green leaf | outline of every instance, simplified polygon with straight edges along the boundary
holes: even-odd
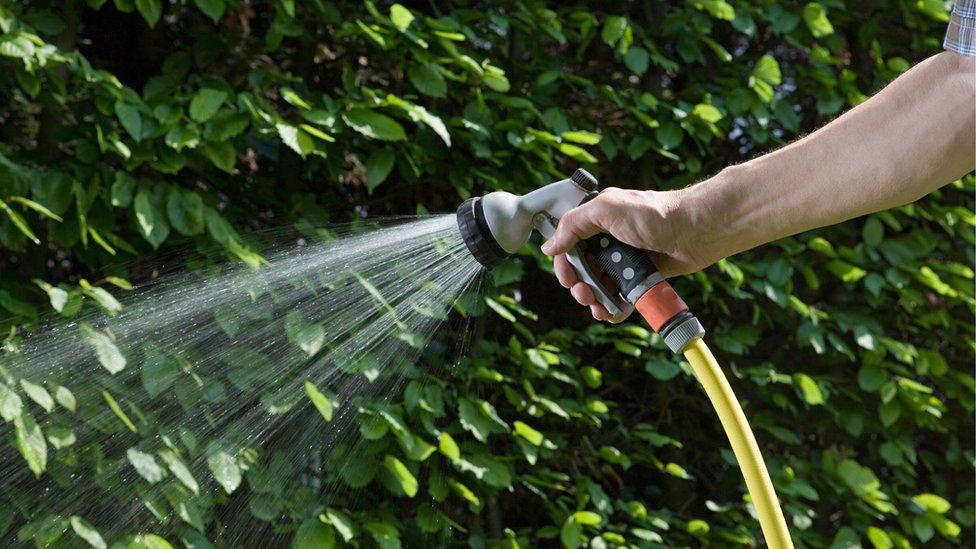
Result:
[[[69,428],[52,426],[47,428],[47,439],[55,449],[60,449],[68,447],[74,444],[77,440],[73,431]]]
[[[946,514],[951,508],[951,504],[944,498],[938,495],[929,493],[924,493],[911,497],[912,501],[921,508],[938,514]]]
[[[126,453],[128,461],[132,464],[138,474],[144,479],[151,484],[155,484],[164,478],[166,474],[164,470],[158,464],[151,454],[143,452],[138,449],[133,447],[128,449]]]
[[[655,128],[655,137],[661,146],[666,150],[672,150],[681,144],[683,139],[684,133],[679,125],[671,121],[663,121],[659,127]]]
[[[870,526],[867,530],[867,535],[875,549],[891,549],[895,546],[888,534],[883,530],[874,526]]]
[[[385,181],[391,172],[395,162],[395,152],[389,148],[383,148],[372,153],[366,163],[366,171],[365,173],[368,193],[371,193],[380,184]]]
[[[888,378],[883,369],[875,364],[866,364],[859,369],[857,378],[859,387],[863,390],[869,392],[876,392]]]
[[[384,464],[388,470],[392,473],[407,496],[412,498],[417,494],[419,486],[418,482],[414,476],[404,464],[400,460],[395,457],[387,454],[384,458]]]
[[[602,518],[599,514],[589,511],[577,511],[570,517],[576,522],[582,525],[599,526],[602,522]]]
[[[338,510],[331,508],[326,509],[325,516],[347,544],[356,536],[356,530],[355,523],[346,515]]]
[[[154,345],[145,344],[144,349],[144,358],[140,374],[143,386],[148,394],[153,397],[158,396],[171,387],[179,375],[180,369],[176,361],[168,357]]]
[[[245,113],[227,110],[223,110],[216,113],[206,124],[204,132],[204,137],[208,140],[214,142],[223,142],[239,135],[251,124],[251,118]]]
[[[71,516],[70,521],[71,527],[78,536],[90,545],[98,549],[106,549],[107,545],[98,531],[89,523],[80,517],[76,516]]]
[[[309,324],[301,329],[295,336],[295,341],[301,349],[310,356],[312,356],[319,352],[325,343],[326,336],[324,327],[320,324]]]
[[[400,549],[401,545],[399,537],[399,533],[394,525],[384,522],[366,522],[363,527],[372,537],[380,549]]]
[[[0,416],[7,422],[12,421],[21,415],[23,404],[19,395],[4,383],[0,382]]]
[[[136,8],[149,25],[150,27],[154,27],[161,17],[162,11],[162,0],[135,0],[135,4]]]
[[[406,139],[406,135],[402,126],[390,117],[368,109],[355,108],[342,115],[343,120],[354,130],[369,138],[387,141],[397,141]]]
[[[408,78],[412,85],[421,93],[428,96],[440,98],[445,97],[447,90],[447,86],[446,81],[434,65],[429,64],[411,65],[407,71]]]
[[[329,549],[336,546],[336,542],[333,529],[315,517],[304,521],[300,526],[293,537],[292,544],[292,549]]]
[[[331,421],[333,416],[333,405],[331,401],[327,396],[320,392],[316,386],[310,381],[306,381],[304,385],[306,393],[308,397],[326,422]]]
[[[781,83],[782,77],[779,64],[773,56],[769,54],[764,54],[758,61],[753,69],[752,76],[757,79],[775,86]]]
[[[87,323],[83,322],[79,325],[79,329],[85,340],[95,353],[101,365],[112,374],[116,374],[124,369],[126,365],[126,360],[115,344],[112,338],[105,333],[97,330]]]
[[[485,442],[489,434],[503,430],[499,428],[499,424],[483,412],[482,408],[477,405],[469,399],[461,398],[458,404],[458,414],[460,421],[462,427],[472,433],[480,442]],[[489,407],[492,406],[486,402],[483,403]]]
[[[299,94],[290,88],[285,87],[280,89],[280,93],[282,97],[287,103],[304,110],[312,110],[312,106],[305,101]]]
[[[885,229],[881,221],[876,216],[870,216],[865,223],[862,232],[862,238],[867,245],[872,246],[878,246],[883,242]]]
[[[451,435],[446,432],[441,432],[438,439],[438,445],[440,452],[451,460],[458,460],[461,456],[459,447]]]
[[[29,413],[23,413],[14,419],[16,447],[24,458],[30,469],[38,479],[46,468],[47,460],[47,447],[42,430]]]
[[[596,163],[597,159],[583,148],[569,143],[561,143],[558,147],[560,152],[574,159],[584,163]]]
[[[219,450],[208,454],[207,461],[209,467],[215,479],[228,495],[232,493],[238,488],[242,480],[242,475],[241,470],[237,462],[232,455],[225,451]]]
[[[0,199],[0,207],[7,215],[18,230],[35,244],[40,244],[40,241],[34,233],[21,214],[12,209],[7,203]]]
[[[622,38],[628,25],[627,19],[625,17],[617,16],[612,16],[607,18],[602,30],[601,38],[604,43],[612,47]]]
[[[315,127],[308,124],[300,124],[299,128],[311,136],[330,143],[337,141],[335,138],[328,134]]]
[[[181,126],[172,129],[164,136],[164,142],[170,147],[176,151],[181,151],[185,148],[194,149],[200,144],[200,134],[198,130],[195,126]],[[181,167],[185,162],[181,157],[178,166]]]
[[[820,405],[825,402],[823,394],[818,384],[808,375],[801,373],[793,375],[793,380],[800,392],[805,402],[810,405]]]
[[[215,23],[219,21],[223,14],[225,9],[225,0],[193,0],[196,6]]]
[[[504,73],[492,72],[486,72],[482,77],[482,81],[491,89],[497,92],[504,93],[509,91],[511,86],[509,81]]]
[[[0,55],[10,57],[25,59],[29,58],[34,55],[35,49],[33,42],[22,35],[6,34],[0,37]]]
[[[153,534],[145,534],[141,533],[136,535],[126,549],[173,549],[171,544],[161,537]]]
[[[51,412],[54,407],[54,400],[46,389],[42,386],[32,383],[27,380],[22,378],[20,380],[20,384],[26,394],[47,412]]]
[[[140,141],[142,137],[142,121],[140,113],[137,107],[117,100],[114,107],[116,114],[125,130],[130,134],[133,139]]]
[[[232,143],[225,141],[209,142],[204,144],[200,149],[215,166],[221,170],[228,173],[234,173],[234,169],[236,161],[236,150]]]
[[[131,205],[133,198],[133,194],[136,187],[136,181],[128,174],[119,170],[115,175],[111,190],[111,205],[117,207],[127,207]]]
[[[66,409],[72,412],[76,412],[76,398],[70,390],[63,386],[57,386],[55,393],[55,400]],[[0,401],[2,401],[2,397],[0,397]]]
[[[513,426],[515,434],[524,438],[533,445],[538,446],[542,444],[544,440],[544,435],[528,425],[520,421],[514,421]]]
[[[414,19],[414,15],[406,8],[398,3],[394,3],[390,9],[390,18],[394,26],[401,31],[405,30],[411,23]]]
[[[859,496],[864,496],[880,487],[880,482],[872,470],[859,464],[855,460],[847,459],[840,462],[837,467],[837,473],[847,486]]]
[[[804,7],[802,15],[805,22],[812,35],[816,38],[827,36],[834,32],[834,28],[829,20],[823,7],[819,2],[810,2]]]
[[[569,549],[576,549],[581,546],[582,529],[579,523],[574,520],[572,514],[563,524],[560,530],[560,540],[564,548]]]
[[[423,107],[409,102],[393,95],[389,94],[386,99],[392,104],[404,110],[408,115],[412,121],[422,123],[431,128],[442,140],[447,146],[451,147],[451,138],[443,121],[437,116],[431,113]]]
[[[10,196],[10,201],[19,203],[39,213],[44,216],[59,222],[63,222],[63,219],[46,207],[36,202],[21,196]]]
[[[779,64],[773,56],[765,53],[756,64],[749,78],[749,85],[764,102],[769,103],[775,98],[775,91],[774,87],[781,83],[782,77]]]
[[[165,448],[158,453],[166,464],[170,471],[182,484],[188,488],[195,494],[199,494],[199,486],[192,474],[183,462],[175,452]]]
[[[281,139],[284,144],[304,158],[309,153],[315,150],[315,144],[311,137],[297,126],[282,122],[275,125]]]
[[[642,75],[647,71],[649,64],[650,56],[648,51],[642,47],[638,46],[635,46],[628,49],[627,53],[624,56],[624,63],[627,68],[638,75]]]
[[[194,96],[191,100],[189,108],[189,114],[191,119],[197,122],[205,122],[215,115],[224,101],[227,97],[227,92],[210,88],[201,88]]]
[[[138,430],[136,426],[122,409],[114,397],[107,390],[103,390],[102,395],[105,401],[113,412],[131,432],[137,432]]]
[[[203,214],[204,206],[202,198],[195,192],[174,187],[169,190],[166,206],[168,216],[171,226],[179,233],[186,236],[195,236],[203,233],[205,227]]]
[[[576,130],[564,132],[559,136],[564,140],[585,145],[595,145],[599,143],[601,139],[600,134],[582,130]]]
[[[152,201],[149,191],[145,190],[141,190],[137,194],[134,201],[134,208],[138,225],[142,235],[154,248],[158,248],[168,236],[170,231],[170,227],[163,214],[157,206]]]
[[[732,21],[736,15],[734,8],[724,0],[701,0],[694,5],[700,9],[705,9],[711,15],[717,19]]]
[[[416,511],[415,520],[420,529],[427,533],[435,533],[443,530],[447,523],[445,515],[433,507],[428,505],[420,505]]]
[[[724,116],[720,110],[714,106],[706,103],[699,103],[693,109],[692,114],[697,117],[706,122],[713,123],[717,122],[723,118]]]
[[[587,386],[593,389],[599,388],[602,384],[602,372],[594,367],[586,366],[581,369],[580,372]]]
[[[866,271],[856,266],[840,260],[832,260],[826,264],[826,269],[844,282],[855,282],[867,275]]]
[[[103,288],[91,285],[85,278],[79,279],[79,285],[85,295],[93,299],[104,309],[109,313],[113,315],[122,310],[123,306],[113,295]]]

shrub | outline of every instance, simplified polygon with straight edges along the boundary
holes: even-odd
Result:
[[[253,231],[290,224],[312,236],[314,227],[370,216],[451,211],[467,196],[495,189],[525,191],[586,165],[605,183],[632,188],[676,189],[814,129],[939,49],[947,17],[943,1],[794,2],[728,0],[562,4],[537,2],[396,4],[278,0],[0,2],[0,305],[6,337],[0,408],[5,438],[0,523],[4,536],[41,545],[91,543],[204,545],[246,539],[249,544],[464,545],[750,545],[760,541],[737,468],[712,411],[689,372],[642,326],[592,324],[549,277],[550,265],[533,247],[489,274],[484,303],[466,304],[474,338],[457,367],[449,368],[455,335],[447,332],[393,393],[360,404],[357,467],[339,467],[324,444],[312,445],[323,467],[309,472],[292,467],[306,447],[236,447],[218,457],[207,449],[228,441],[167,439],[168,446],[139,446],[181,422],[140,418],[108,428],[112,435],[73,441],[73,432],[120,408],[117,400],[154,402],[146,385],[101,378],[83,382],[100,390],[74,394],[48,379],[23,380],[15,366],[19,345],[49,311],[68,319],[94,307],[118,309],[114,295],[151,278],[162,261],[203,272],[222,255],[257,267],[262,249]],[[963,544],[973,539],[973,305],[974,185],[972,174],[914,204],[772,243],[675,282],[705,324],[756,431],[797,542],[812,546]],[[141,505],[147,476],[166,465],[168,498],[149,502],[167,519],[136,531],[104,514],[51,513],[51,504],[72,491],[72,475],[124,474],[106,477],[122,503]],[[402,440],[419,440],[438,451],[411,453]],[[382,422],[373,415],[388,400]],[[228,469],[244,476],[228,484]]]

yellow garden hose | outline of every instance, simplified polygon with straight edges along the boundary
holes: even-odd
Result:
[[[706,344],[699,338],[690,343],[683,352],[718,415],[742,472],[749,493],[757,513],[761,528],[767,544],[771,549],[792,548],[793,544],[775,492],[754,435],[726,377]]]

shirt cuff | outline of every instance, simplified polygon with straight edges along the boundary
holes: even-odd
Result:
[[[952,51],[970,57],[976,57],[976,9],[972,2],[961,2],[957,1],[949,22],[943,46],[945,50]]]

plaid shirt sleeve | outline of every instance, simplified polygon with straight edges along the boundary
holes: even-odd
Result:
[[[976,56],[976,0],[955,0],[943,46],[947,50],[971,57]]]

